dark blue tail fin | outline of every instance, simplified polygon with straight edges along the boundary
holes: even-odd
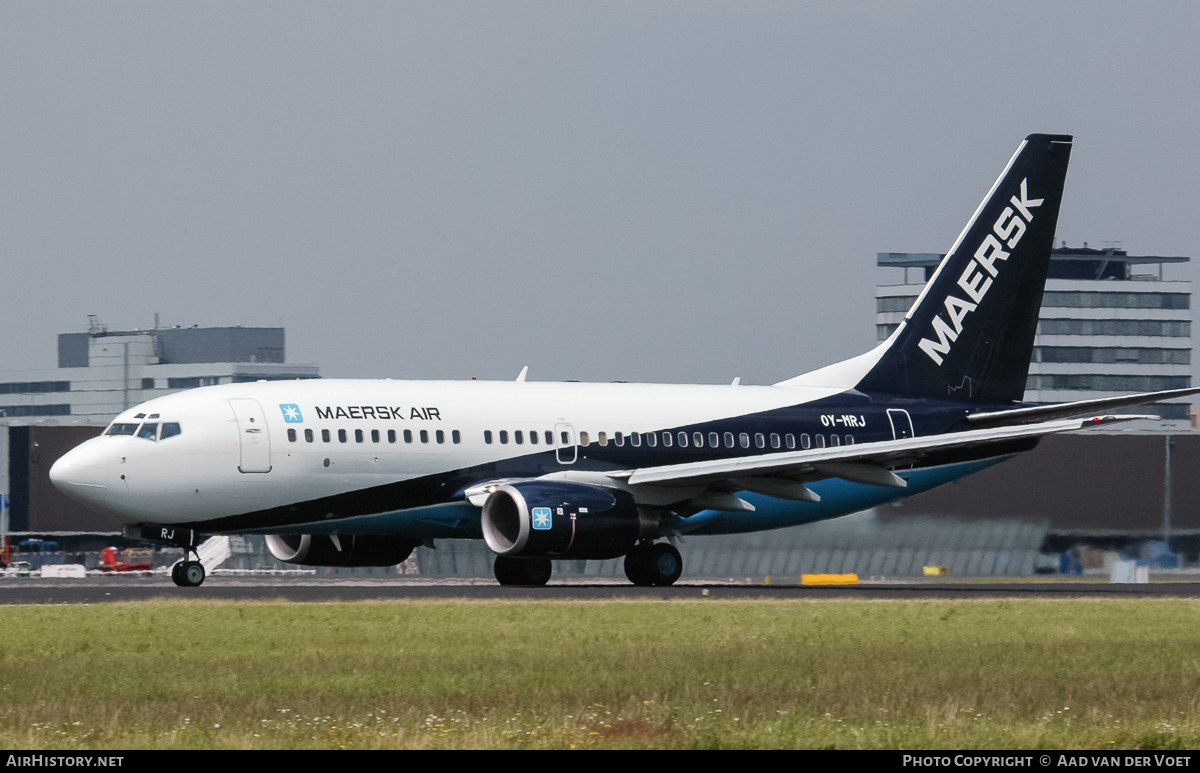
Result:
[[[1023,397],[1072,143],[1072,136],[1035,134],[1026,137],[891,339],[888,348],[856,387],[860,390],[977,401],[1019,401]]]

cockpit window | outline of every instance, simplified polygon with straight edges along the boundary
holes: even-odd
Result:
[[[163,423],[159,440],[164,440],[170,437],[176,436],[181,434],[180,424],[173,422]]]
[[[108,435],[131,435],[135,434],[139,424],[116,423],[112,425],[106,433]]]
[[[140,438],[147,439],[154,441],[155,439],[156,441],[158,425],[157,423],[144,423],[136,435]]]

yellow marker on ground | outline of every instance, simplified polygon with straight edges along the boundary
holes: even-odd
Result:
[[[940,566],[923,566],[923,574],[928,576],[945,575],[949,575],[952,573],[948,567]]]
[[[801,585],[851,585],[858,584],[858,575],[853,573],[846,574],[801,574]]]

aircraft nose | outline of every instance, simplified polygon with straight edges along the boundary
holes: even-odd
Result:
[[[62,493],[86,504],[94,504],[104,499],[107,493],[108,463],[103,451],[90,441],[88,441],[66,453],[53,464],[49,472],[50,481]]]

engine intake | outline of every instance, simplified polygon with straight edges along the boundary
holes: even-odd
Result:
[[[310,566],[359,567],[387,567],[403,562],[421,541],[407,537],[372,535],[349,535],[339,536],[336,543],[329,535],[266,535],[267,548],[275,558],[286,563]]]
[[[500,556],[530,558],[565,558],[602,560],[624,555],[654,528],[640,514],[632,496],[624,491],[583,484],[542,481],[528,481],[499,486],[485,501],[482,513],[482,527],[485,541],[490,549]]]

